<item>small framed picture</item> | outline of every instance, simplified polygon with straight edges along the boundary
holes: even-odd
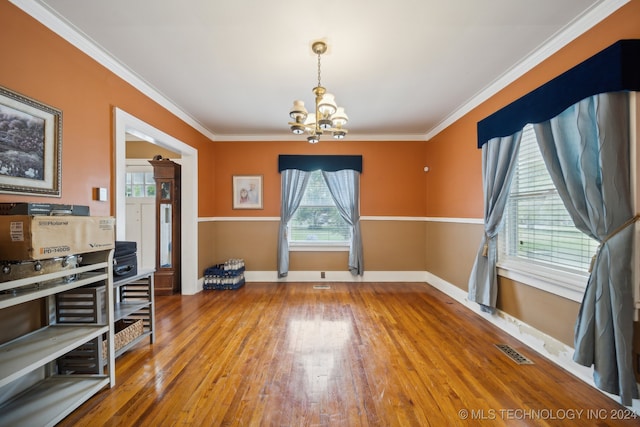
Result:
[[[61,158],[62,136],[62,111],[44,104],[0,86],[0,192],[57,197],[61,197]]]
[[[233,176],[233,209],[263,209],[263,190],[262,175],[245,175],[241,176]]]

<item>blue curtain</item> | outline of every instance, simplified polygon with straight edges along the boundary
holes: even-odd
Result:
[[[279,155],[278,160],[278,172],[289,169],[296,169],[310,172],[318,170],[333,172],[346,169],[353,170],[362,173],[363,169],[363,162],[362,155]]]
[[[287,232],[287,224],[299,206],[309,179],[309,172],[293,169],[289,169],[281,171],[281,214],[278,239],[278,250],[277,254],[278,262],[278,277],[283,277],[287,276],[289,269],[289,246]]]
[[[482,146],[482,159],[484,206],[484,234],[470,276],[468,288],[468,299],[479,304],[484,311],[493,311],[496,305],[497,295],[497,274],[496,270],[497,256],[497,235],[503,223],[503,216],[506,204],[508,200],[512,178],[516,167],[516,160],[523,131],[519,131],[510,136],[494,138]]]
[[[528,123],[541,123],[554,117],[581,100],[597,94],[625,91],[640,91],[640,39],[620,40],[555,78],[479,122],[477,128],[478,148],[495,137],[508,136],[521,129]]]
[[[570,107],[554,118],[533,126],[543,157],[558,192],[578,229],[600,242],[580,309],[575,330],[575,361],[585,366],[594,366],[594,383],[601,389],[620,396],[623,404],[629,406],[638,395],[632,362],[633,318],[633,297],[631,264],[634,214],[631,200],[629,95],[626,91],[591,96]]]
[[[364,271],[363,250],[360,225],[359,200],[360,180],[360,175],[357,171],[351,170],[340,170],[335,172],[329,172],[323,171],[322,174],[332,197],[341,216],[351,227],[352,232],[351,236],[348,268],[353,275],[363,275]]]

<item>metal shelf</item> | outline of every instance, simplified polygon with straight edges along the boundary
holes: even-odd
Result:
[[[114,321],[116,321],[128,317],[137,312],[143,309],[151,306],[151,301],[147,302],[123,302],[115,303],[114,316]]]
[[[155,315],[154,310],[155,306],[154,293],[154,269],[141,269],[136,275],[114,281],[113,285],[115,289],[114,322],[125,318],[142,319],[144,323],[144,332],[122,348],[116,350],[116,357],[118,357],[136,344],[148,336],[152,345],[155,340]]]
[[[26,302],[56,294],[107,279],[108,273],[84,273],[79,275],[79,279],[69,282],[65,281],[64,278],[58,278],[46,282],[41,280],[29,282],[19,287],[6,288],[8,293],[0,294],[0,309],[6,308]],[[68,270],[73,272],[76,270]],[[65,276],[69,276],[68,272]]]
[[[110,381],[108,376],[53,376],[45,379],[0,407],[0,424],[17,427],[18,426],[54,426],[101,389],[108,385]]]
[[[51,325],[6,343],[0,346],[0,387],[1,387],[29,372],[54,360],[82,344],[107,332],[110,328],[105,325]]]
[[[0,345],[0,425],[23,426],[53,426],[88,399],[103,388],[115,386],[115,353],[113,347],[113,315],[114,293],[111,270],[113,258],[113,249],[82,254],[87,265],[44,274],[34,271],[26,277],[0,283],[0,310],[30,301],[41,301],[47,315],[44,326]],[[106,311],[101,319],[86,323],[56,323],[56,313],[51,309],[58,299],[53,297],[58,294],[88,285],[96,285],[104,288]],[[76,364],[69,370],[63,363],[70,353],[101,341],[103,336],[107,337],[108,350],[104,366],[99,362],[94,369],[92,356],[86,355],[88,369],[83,373]]]
[[[80,274],[110,267],[107,262],[98,263],[82,266],[72,269],[59,271],[45,274],[36,274],[32,276],[11,281],[3,282],[0,283],[0,291],[12,289],[50,281],[63,278],[75,274]]]

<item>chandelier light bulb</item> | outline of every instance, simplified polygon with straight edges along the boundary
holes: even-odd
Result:
[[[303,122],[306,118],[308,114],[303,101],[299,100],[295,100],[293,106],[290,111],[290,117],[297,122]]]
[[[334,126],[340,128],[345,125],[348,121],[348,117],[346,113],[345,112],[343,107],[338,107],[335,113],[333,114],[332,119]]]
[[[335,113],[337,108],[334,95],[329,93],[325,93],[321,98],[318,105],[318,109],[323,116],[329,116]]]
[[[315,114],[311,115],[308,115],[305,120],[304,122],[304,126],[310,131],[308,132],[312,132],[315,130],[315,126],[316,120]]]

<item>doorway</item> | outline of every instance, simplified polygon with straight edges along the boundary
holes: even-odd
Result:
[[[182,251],[181,258],[182,272],[181,276],[182,286],[182,294],[188,295],[199,292],[197,266],[197,250],[198,246],[197,225],[197,196],[198,192],[197,171],[197,150],[118,108],[114,108],[115,158],[115,192],[116,240],[126,240],[126,220],[127,216],[125,191],[126,181],[126,142],[128,134],[163,148],[180,154],[183,169],[182,180],[182,199],[181,203],[182,213],[181,227],[182,231],[181,247]]]
[[[138,269],[156,268],[156,186],[152,167],[148,160],[154,156],[158,146],[153,145],[127,134],[126,185],[126,221],[125,240],[136,242],[137,250]],[[137,155],[131,156],[131,145],[138,147],[144,143],[144,159]]]

